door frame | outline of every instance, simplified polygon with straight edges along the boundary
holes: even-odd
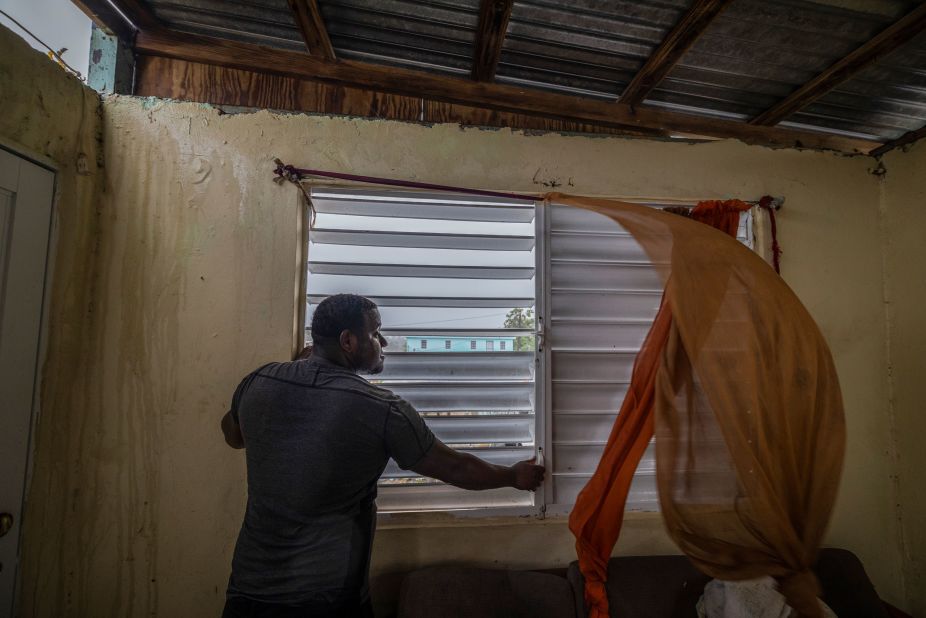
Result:
[[[53,182],[45,269],[44,273],[39,332],[30,416],[29,431],[27,438],[27,454],[24,478],[18,543],[20,558],[24,555],[24,522],[34,469],[36,432],[41,410],[41,394],[48,349],[51,294],[53,288],[59,229],[58,205],[60,200],[60,166],[52,159],[22,147],[22,145],[0,137],[0,150],[49,171],[54,175]],[[19,615],[22,587],[22,559],[16,566],[13,593],[13,615]]]

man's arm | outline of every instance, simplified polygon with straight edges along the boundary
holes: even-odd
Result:
[[[240,449],[245,447],[244,439],[238,423],[229,410],[223,417],[221,421],[221,427],[227,444],[231,447],[236,449]]]
[[[411,468],[416,473],[440,480],[463,489],[480,490],[504,487],[512,487],[523,490],[534,490],[544,481],[544,466],[535,465],[532,460],[519,462],[512,466],[502,466],[491,464],[469,454],[451,449],[439,440],[436,440],[425,456]]]

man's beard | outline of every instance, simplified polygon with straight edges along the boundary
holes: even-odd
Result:
[[[384,369],[384,360],[382,357],[382,353],[381,349],[371,364],[365,366],[361,366],[359,372],[368,375],[374,375],[382,373]],[[363,357],[366,357],[366,352],[372,351],[370,348],[364,351]]]
[[[367,371],[368,374],[373,375],[379,374],[383,372],[384,368],[384,358],[382,357],[382,353],[380,350],[380,355],[377,356],[376,360],[373,364]]]
[[[364,372],[370,375],[374,375],[382,373],[384,370],[384,362],[378,362],[374,367]]]

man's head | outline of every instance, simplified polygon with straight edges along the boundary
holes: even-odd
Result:
[[[350,294],[339,294],[328,297],[318,305],[313,315],[311,329],[314,347],[318,349],[329,359],[357,372],[374,374],[382,372],[384,364],[382,349],[387,343],[380,333],[381,319],[375,303],[362,296]]]

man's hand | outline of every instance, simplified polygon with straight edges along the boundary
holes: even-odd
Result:
[[[544,467],[536,464],[536,455],[534,458],[516,463],[511,467],[514,478],[513,485],[516,489],[534,491],[537,487],[541,485],[544,479],[545,471]]]

